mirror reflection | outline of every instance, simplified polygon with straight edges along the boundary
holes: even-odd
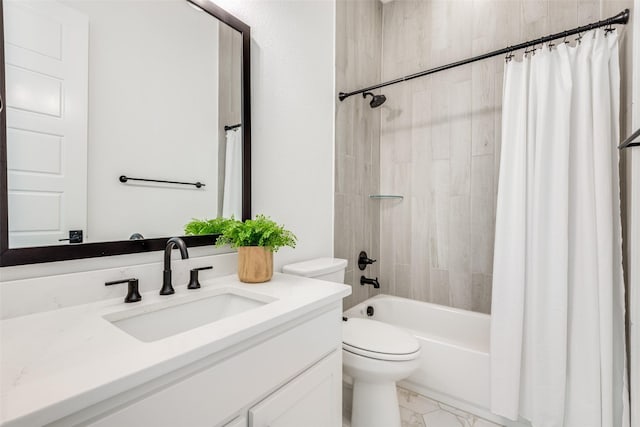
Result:
[[[242,181],[241,86],[242,34],[183,0],[140,1],[122,0],[71,0],[47,1],[3,0],[7,131],[9,248],[163,237],[182,234],[190,219],[233,215],[241,219]]]

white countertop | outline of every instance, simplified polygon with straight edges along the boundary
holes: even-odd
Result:
[[[188,290],[184,287],[176,287],[175,295],[161,296],[156,291],[144,293],[141,303],[123,304],[125,285],[122,298],[108,300],[0,321],[0,426],[17,426],[42,425],[59,419],[205,357],[216,353],[328,304],[338,301],[350,294],[350,288],[345,285],[279,274],[274,274],[272,281],[262,284],[243,284],[233,275],[202,281],[202,289]],[[111,324],[103,316],[122,311],[200,294],[204,297],[223,287],[259,294],[276,300],[260,307],[172,336],[153,342],[142,342]]]

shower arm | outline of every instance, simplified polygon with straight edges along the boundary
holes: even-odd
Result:
[[[619,24],[624,25],[628,23],[630,15],[629,9],[626,9],[616,15],[606,19],[565,31],[504,48],[448,64],[398,78],[393,80],[350,92],[340,92],[338,96],[339,100],[343,101],[347,98],[354,95],[375,90],[384,87],[396,84],[450,69],[496,56],[508,54],[515,51],[539,45],[555,40],[586,32],[597,28],[606,27]]]

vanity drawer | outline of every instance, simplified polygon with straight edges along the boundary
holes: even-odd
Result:
[[[78,424],[96,427],[137,427],[143,425],[158,427],[193,426],[216,426],[231,419],[293,378],[332,352],[340,349],[341,339],[341,309],[337,306],[330,310],[235,355],[212,365],[153,392],[132,400],[123,407],[106,411],[92,418],[91,422]]]

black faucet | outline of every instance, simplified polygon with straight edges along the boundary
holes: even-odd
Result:
[[[377,261],[374,259],[370,259],[365,251],[361,251],[359,254],[358,261],[358,266],[360,270],[365,270],[366,266],[374,263]]]
[[[381,287],[380,286],[377,276],[375,279],[366,278],[365,276],[361,276],[360,280],[360,284],[363,285],[367,284],[372,285],[373,285],[373,287],[377,289]]]
[[[182,239],[178,237],[174,237],[167,240],[164,255],[163,283],[160,291],[160,295],[170,295],[176,293],[172,285],[171,276],[172,274],[170,265],[171,261],[171,251],[175,246],[180,250],[181,258],[184,259],[189,259],[188,252],[186,245]]]

